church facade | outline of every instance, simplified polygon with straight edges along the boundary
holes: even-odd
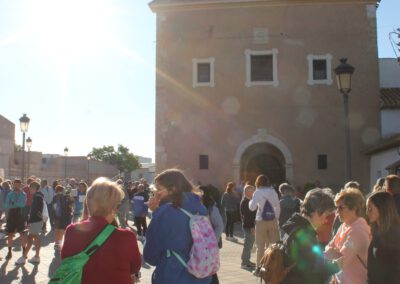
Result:
[[[194,183],[213,184],[222,187],[228,181],[253,181],[258,174],[267,174],[275,185],[287,181],[298,186],[319,181],[322,185],[338,188],[345,183],[345,143],[343,95],[337,89],[333,69],[338,65],[341,58],[347,58],[349,64],[355,67],[352,83],[352,90],[349,94],[352,179],[360,181],[365,190],[369,190],[369,158],[363,151],[377,142],[380,137],[380,118],[378,64],[376,30],[376,1],[362,0],[203,0],[154,0],[148,5],[157,14],[156,85],[156,172],[171,167],[177,167],[185,171]]]

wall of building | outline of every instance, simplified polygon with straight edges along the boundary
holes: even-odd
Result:
[[[131,180],[136,181],[141,180],[139,179],[144,178],[149,184],[152,183],[153,183],[155,176],[155,164],[142,164],[142,168],[132,171],[131,176]]]
[[[400,65],[396,58],[382,58],[380,59],[379,60],[379,65],[380,77],[379,75],[380,80],[380,84],[381,88],[399,88],[400,86]]]
[[[338,187],[344,183],[345,169],[343,110],[343,99],[333,82],[325,85],[308,85],[308,55],[329,54],[332,58],[332,69],[338,64],[340,58],[347,57],[349,63],[356,68],[350,100],[350,117],[353,169],[353,178],[364,183],[369,183],[369,159],[361,153],[364,148],[377,142],[380,135],[379,112],[379,90],[376,36],[376,21],[373,1],[367,5],[365,1],[341,1],[337,3],[320,3],[291,5],[289,1],[268,6],[268,0],[254,8],[249,5],[219,5],[217,9],[210,6],[194,10],[160,11],[157,16],[157,68],[156,115],[156,150],[157,172],[168,167],[179,167],[186,171],[194,182],[211,183],[221,187],[228,181],[235,179],[238,165],[233,161],[240,147],[261,129],[271,137],[270,141],[279,141],[290,151],[292,162],[284,166],[291,171],[292,182],[297,185],[318,180],[327,185]],[[277,63],[278,85],[246,87],[245,52],[247,50],[277,50]],[[215,59],[215,87],[193,87],[192,76],[192,59],[211,57]],[[328,158],[328,170],[317,170],[317,154],[326,154]],[[209,170],[199,170],[199,155],[209,155]],[[261,30],[264,34],[260,41],[257,32]]]
[[[13,154],[14,150],[14,146],[15,142],[14,141],[15,125],[10,121],[1,115],[0,116],[0,176],[7,176],[9,171],[9,160],[12,159]]]
[[[370,181],[370,188],[371,190],[374,184],[375,184],[377,179],[381,177],[384,177],[390,173],[385,169],[388,165],[392,164],[400,159],[400,154],[398,153],[396,148],[392,148],[392,149],[377,153],[371,156],[371,160]]]
[[[400,109],[383,109],[381,112],[382,135],[383,138],[389,137],[394,135],[400,133]]]

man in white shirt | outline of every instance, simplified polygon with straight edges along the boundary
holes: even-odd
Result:
[[[265,251],[271,243],[277,242],[279,239],[279,228],[278,223],[280,212],[280,204],[278,195],[275,190],[271,186],[268,177],[264,175],[259,175],[256,180],[255,184],[256,188],[252,198],[249,203],[249,209],[253,211],[257,210],[256,219],[255,232],[256,236],[255,237],[257,249],[257,257],[256,261],[257,267],[253,274],[258,275],[260,270],[260,261]]]
[[[53,188],[49,187],[48,184],[47,180],[43,179],[41,182],[41,192],[42,192],[44,196],[44,200],[47,206],[49,217],[51,227],[53,230],[53,224],[54,219],[53,208],[51,205],[54,197],[54,192]],[[45,231],[46,231],[46,223],[48,222],[43,221],[43,226],[42,230]]]

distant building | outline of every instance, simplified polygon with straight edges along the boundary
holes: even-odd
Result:
[[[140,164],[152,163],[152,158],[147,157],[137,156],[138,160]]]
[[[380,84],[381,88],[380,93],[381,105],[380,103],[381,115],[381,140],[375,145],[369,148],[365,153],[371,156],[370,173],[370,181],[371,185],[375,184],[377,178],[383,177],[390,173],[400,174],[400,65],[396,58],[384,58],[379,59],[380,79]]]
[[[150,163],[141,163],[141,168],[136,170],[132,171],[131,176],[131,180],[136,181],[137,181],[143,178],[149,183],[152,183],[154,179],[155,175],[155,163]],[[150,160],[151,162],[151,157]]]
[[[370,182],[370,157],[363,151],[379,142],[381,132],[376,27],[376,1],[354,0],[304,0],[273,1],[269,0],[215,0],[211,1],[187,0],[153,0],[149,7],[157,14],[156,91],[156,172],[171,167],[178,167],[186,171],[194,183],[211,184],[221,187],[228,181],[252,181],[260,174],[267,174],[275,185],[286,180],[298,186],[318,180],[325,186],[340,188],[345,182],[345,152],[343,96],[337,90],[333,70],[339,63],[339,59],[345,57],[356,68],[350,100],[350,130],[352,154],[352,179],[358,180],[366,188]]]
[[[5,118],[4,116],[0,115],[0,177],[8,176],[9,172],[10,163],[12,160],[14,155],[15,139],[14,141],[15,126],[12,122]]]
[[[67,157],[56,154],[46,154],[36,151],[25,151],[25,178],[31,175],[50,180],[69,178],[74,178],[91,182],[96,178],[102,176],[112,178],[118,174],[118,169],[113,165],[103,162],[98,161],[93,159],[87,160],[86,156],[69,156]],[[21,177],[22,169],[22,151],[15,149],[15,125],[0,114],[0,177],[12,178]]]

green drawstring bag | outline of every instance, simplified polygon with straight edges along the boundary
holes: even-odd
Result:
[[[54,274],[50,279],[49,284],[80,284],[82,279],[82,275],[83,269],[86,264],[89,260],[90,256],[99,248],[103,245],[113,232],[115,230],[115,226],[108,224],[102,231],[90,244],[86,249],[79,253],[70,257],[65,258]]]

